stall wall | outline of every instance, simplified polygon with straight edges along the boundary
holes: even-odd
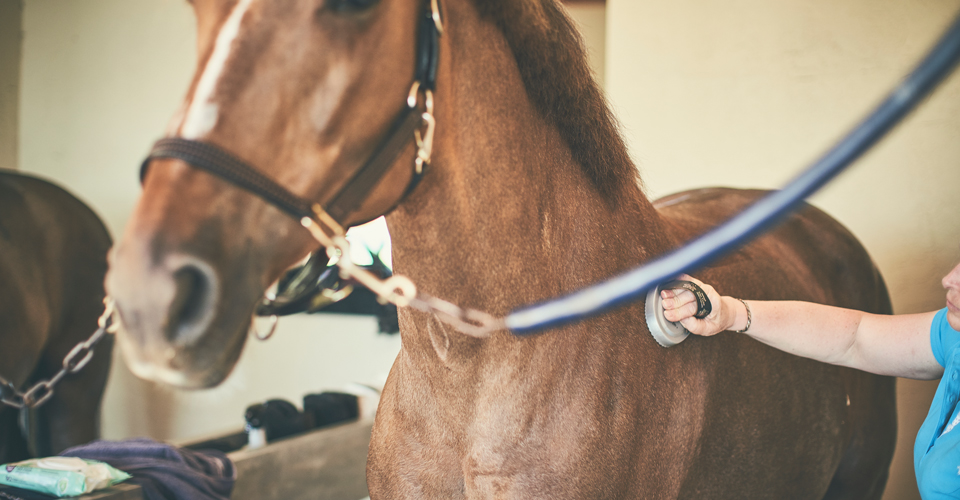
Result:
[[[735,0],[720,2],[705,0],[607,0],[606,87],[652,199],[689,187],[720,186],[775,188],[783,185],[860,118],[906,73],[960,9],[957,0],[904,1],[900,0],[780,0]],[[897,314],[944,308],[940,279],[960,258],[960,195],[960,77],[956,73],[920,109],[863,160],[811,200],[840,220],[861,239],[885,276]],[[937,382],[900,381],[898,393],[900,413],[899,444],[886,499],[918,498],[912,468],[912,444]]]
[[[587,0],[576,0],[564,2],[566,7],[571,16],[579,27],[587,52],[590,66],[598,82],[603,86],[606,69],[606,7],[603,1]]]
[[[21,26],[23,6],[22,0],[0,0],[0,168],[17,169],[18,122],[20,70],[21,64],[21,39],[22,33]]]

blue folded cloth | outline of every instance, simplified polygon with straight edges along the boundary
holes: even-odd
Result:
[[[144,438],[137,438],[121,441],[97,441],[65,450],[61,455],[97,460],[105,462],[132,475],[130,482],[140,485],[147,500],[229,500],[236,477],[236,471],[232,462],[224,453],[214,450],[197,451],[173,446]]]

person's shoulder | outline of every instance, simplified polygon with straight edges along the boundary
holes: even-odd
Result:
[[[947,308],[944,308],[936,313],[932,322],[930,336],[932,349],[937,360],[943,367],[953,359],[955,351],[960,350],[960,332],[953,329],[947,320]],[[960,363],[960,359],[954,361]]]

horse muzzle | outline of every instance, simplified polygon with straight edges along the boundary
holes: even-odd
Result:
[[[121,324],[118,333],[118,342],[127,364],[133,373],[142,378],[186,388],[202,388],[217,385],[228,375],[240,354],[249,324],[249,314],[239,315],[240,321],[223,306],[224,283],[216,269],[204,260],[191,255],[172,253],[155,265],[144,264],[148,259],[124,258],[122,245],[112,260],[106,283],[109,295],[114,299]]]

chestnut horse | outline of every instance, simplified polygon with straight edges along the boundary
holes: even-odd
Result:
[[[423,0],[193,0],[198,22],[199,66],[182,108],[168,128],[168,136],[218,146],[304,199],[328,204],[381,142],[410,93],[424,9],[442,14],[435,102],[436,131],[431,161],[419,185],[407,196],[416,148],[411,140],[362,203],[339,220],[346,227],[388,212],[396,270],[433,295],[496,315],[600,281],[672,249],[757,200],[762,192],[711,188],[674,195],[655,204],[647,199],[600,90],[591,76],[577,32],[556,0],[441,0],[438,8]],[[894,380],[796,358],[735,334],[690,339],[675,348],[661,349],[646,330],[643,305],[636,303],[593,319],[524,339],[502,330],[485,339],[462,335],[435,315],[406,309],[400,313],[402,346],[383,391],[369,453],[367,475],[371,498],[880,498],[895,441]],[[185,387],[211,387],[226,378],[243,348],[251,314],[266,287],[317,245],[296,221],[262,199],[180,159],[154,157],[147,164],[143,193],[112,260],[107,282],[124,326],[118,338],[127,362],[137,375]],[[768,235],[697,275],[727,294],[748,298],[808,300],[880,313],[892,311],[883,280],[867,254],[848,231],[820,211],[807,206]]]
[[[97,321],[103,310],[103,280],[107,267],[106,257],[112,240],[99,218],[83,203],[62,189],[48,182],[0,168],[0,375],[22,390],[41,380],[48,380],[61,368],[64,357],[78,343],[86,340],[97,328]],[[108,337],[99,343],[91,360],[79,373],[67,376],[55,386],[53,396],[35,411],[31,420],[34,449],[28,451],[28,443],[18,427],[18,410],[0,403],[0,464],[27,458],[31,455],[48,456],[99,437],[100,404],[110,367],[112,339]]]

